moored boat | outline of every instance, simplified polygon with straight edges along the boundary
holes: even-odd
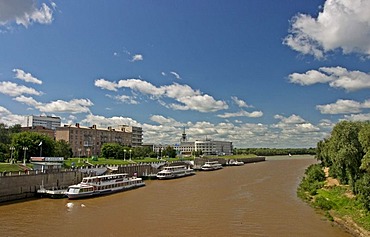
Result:
[[[190,168],[186,168],[185,166],[181,165],[179,166],[169,166],[165,167],[159,172],[156,175],[158,179],[171,179],[176,178],[193,175],[195,174],[194,170]]]
[[[103,175],[99,176],[87,177],[83,178],[82,182],[78,184],[69,186],[67,191],[65,193],[69,199],[73,199],[90,197],[99,195],[103,195],[127,190],[137,188],[145,185],[142,179],[134,176],[130,177],[126,174],[112,174],[108,175]]]
[[[201,170],[205,171],[209,171],[221,169],[223,168],[221,164],[219,163],[217,162],[219,161],[207,161],[209,162],[205,162],[205,164],[201,166]]]
[[[239,166],[244,165],[244,162],[231,159],[227,164],[227,165],[232,166]]]

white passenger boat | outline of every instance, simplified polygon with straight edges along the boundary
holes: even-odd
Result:
[[[244,165],[244,162],[231,159],[227,164],[230,166],[239,166]]]
[[[169,166],[165,167],[159,172],[156,175],[158,179],[171,179],[176,178],[193,175],[195,174],[194,170],[190,168],[186,168],[185,166],[181,165],[179,166]]]
[[[207,162],[203,165],[201,166],[201,170],[207,171],[218,170],[216,169],[221,169],[223,168],[221,164],[219,163],[217,162],[219,161],[209,161]]]
[[[99,176],[87,177],[83,178],[82,182],[78,184],[69,186],[67,191],[65,193],[68,197],[70,199],[84,198],[99,195],[103,195],[115,192],[119,192],[140,187],[145,185],[142,179],[137,177],[130,177],[126,174],[112,174],[110,175],[103,175]]]

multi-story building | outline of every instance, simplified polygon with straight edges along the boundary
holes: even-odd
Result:
[[[55,131],[52,129],[41,126],[33,126],[31,127],[21,127],[21,131],[35,132],[41,134],[48,136],[53,139],[54,139]]]
[[[56,140],[63,140],[67,141],[70,145],[72,149],[73,154],[75,157],[86,156],[88,157],[97,155],[98,157],[100,154],[102,145],[105,143],[117,143],[124,146],[133,146],[133,134],[128,128],[130,127],[123,126],[119,129],[115,129],[109,126],[107,129],[97,128],[95,124],[91,127],[81,127],[78,123],[74,126],[70,125],[66,125],[62,127],[57,128],[56,133]],[[136,141],[134,145],[139,145]],[[132,129],[133,130],[137,131],[139,130]],[[142,134],[139,135],[142,137]]]
[[[32,127],[41,126],[49,129],[56,130],[56,128],[61,126],[61,121],[60,117],[46,116],[38,116],[30,115],[32,116],[27,116],[26,127]]]
[[[131,143],[132,147],[138,147],[142,146],[143,135],[143,131],[141,127],[137,127],[124,125],[122,125],[118,127],[119,130],[127,132],[132,134],[132,139]]]
[[[232,142],[224,141],[216,141],[208,139],[204,140],[196,140],[194,143],[194,150],[197,151],[201,151],[205,155],[231,155],[233,151],[233,149]]]

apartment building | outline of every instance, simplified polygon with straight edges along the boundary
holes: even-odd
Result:
[[[61,126],[61,119],[60,117],[48,116],[41,116],[29,115],[31,116],[27,116],[26,127],[34,127],[38,126],[43,127],[54,130],[56,130],[56,128]]]
[[[68,142],[72,148],[73,156],[77,157],[84,156],[88,157],[93,156],[100,156],[101,148],[104,143],[117,143],[124,146],[141,146],[141,142],[139,145],[140,138],[142,138],[142,128],[131,128],[128,126],[122,126],[118,128],[114,128],[110,127],[106,128],[97,128],[95,124],[91,127],[85,127],[81,126],[77,123],[76,125],[66,125],[62,127],[57,128],[56,133],[56,140],[64,140]],[[135,138],[135,142],[133,142],[133,134],[135,133],[129,131],[135,131],[137,138]],[[138,133],[141,131],[141,134]]]

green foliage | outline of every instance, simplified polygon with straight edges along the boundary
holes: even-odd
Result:
[[[236,147],[233,151],[235,155],[242,155],[242,154],[246,155],[250,154],[254,154],[258,156],[267,156],[286,155],[290,155],[288,154],[295,155],[302,155],[309,154],[313,155],[317,153],[315,148],[285,148],[281,149],[277,148],[244,148],[236,149]]]
[[[15,147],[15,159],[22,160],[25,154],[27,162],[31,156],[37,157],[41,155],[44,156],[54,156],[54,149],[55,143],[53,139],[43,134],[32,132],[23,132],[17,133],[12,135],[12,146]],[[25,152],[24,148],[28,148]],[[42,141],[42,145],[40,145],[41,143]]]
[[[304,197],[306,192],[307,193],[312,196],[316,194],[318,189],[322,188],[325,178],[325,174],[322,168],[319,164],[311,164],[305,171],[305,176],[302,180],[298,188],[298,192],[299,196]]]
[[[162,156],[163,156],[171,158],[175,158],[177,154],[175,149],[173,147],[169,146],[167,146],[162,152]]]
[[[54,156],[59,157],[64,157],[66,159],[71,158],[73,154],[72,149],[69,143],[68,143],[64,140],[60,140],[55,142]]]
[[[370,211],[370,174],[366,173],[368,174],[364,174],[356,183],[356,192],[358,199],[362,204],[366,210]]]

